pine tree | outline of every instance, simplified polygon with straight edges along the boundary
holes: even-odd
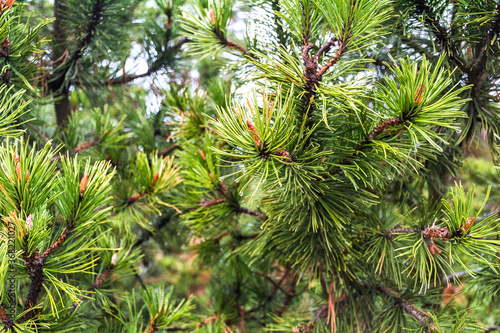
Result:
[[[0,93],[0,212],[2,220],[0,251],[0,327],[10,332],[407,332],[490,332],[499,328],[499,277],[498,176],[491,161],[496,162],[500,134],[496,113],[496,64],[500,8],[495,1],[338,0],[206,1],[158,0],[154,1],[99,0],[11,1],[0,1],[1,80]],[[133,62],[146,64],[146,70],[129,71]],[[242,19],[248,24],[244,33],[239,27]],[[150,103],[161,98],[161,106]]]
[[[185,14],[184,29],[188,32],[189,50],[203,58],[226,52],[233,63],[233,75],[251,80],[255,87],[251,93],[234,92],[226,100],[210,92],[216,111],[189,111],[174,104],[184,117],[177,133],[187,133],[193,122],[204,114],[207,130],[196,144],[181,143],[182,151],[184,185],[190,185],[178,206],[191,211],[181,217],[199,236],[200,260],[217,267],[210,290],[219,296],[216,308],[243,331],[257,331],[262,324],[270,331],[291,332],[396,332],[408,330],[423,332],[453,332],[487,330],[483,323],[495,324],[497,297],[479,305],[485,287],[494,295],[498,290],[498,219],[488,200],[489,189],[476,199],[474,187],[460,185],[459,178],[447,191],[451,177],[458,177],[465,147],[484,130],[490,138],[490,148],[496,149],[495,105],[490,94],[478,93],[481,80],[492,82],[485,69],[474,80],[472,73],[463,81],[453,44],[465,49],[475,47],[479,55],[468,64],[471,73],[481,67],[492,68],[494,62],[479,64],[477,59],[495,58],[498,9],[495,2],[416,2],[289,0],[253,5],[255,23],[242,43],[231,32],[232,1],[213,1]],[[458,301],[461,288],[475,292],[471,301],[483,310],[473,311]],[[452,33],[445,33],[438,22],[451,19]],[[415,34],[420,47],[400,41]],[[433,48],[434,37],[442,46]],[[483,109],[480,101],[491,101]],[[469,275],[464,285],[459,279]]]

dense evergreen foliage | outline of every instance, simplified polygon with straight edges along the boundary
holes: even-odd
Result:
[[[499,155],[500,119],[497,64],[500,57],[500,4],[492,0],[238,0],[53,0],[0,0],[0,218],[0,327],[7,332],[461,332],[500,332],[500,270],[499,177],[496,167]]]

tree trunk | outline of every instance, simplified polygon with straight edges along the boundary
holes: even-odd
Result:
[[[63,89],[63,90],[59,96],[57,96],[57,99],[54,105],[55,106],[55,110],[57,122],[58,127],[65,127],[65,125],[68,121],[69,118],[71,114],[71,109],[69,99],[69,93],[67,89]]]
[[[50,84],[50,88],[53,93],[56,93],[54,105],[58,127],[64,127],[68,120],[71,114],[71,109],[69,99],[69,94],[68,87],[64,87],[64,76],[54,81]],[[65,10],[65,0],[54,0],[54,15],[55,19],[53,25],[54,59],[64,58],[62,57],[67,48],[67,38],[64,27],[63,28],[62,16]],[[60,60],[55,66],[61,65],[64,60]],[[57,77],[59,73],[55,72],[53,76]]]

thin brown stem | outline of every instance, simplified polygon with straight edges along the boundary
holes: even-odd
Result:
[[[40,257],[44,260],[52,253],[56,251],[67,239],[69,237],[73,230],[73,226],[72,225],[68,225],[66,229],[61,235]]]
[[[212,32],[213,32],[215,36],[219,41],[221,45],[228,47],[233,48],[241,52],[245,56],[249,54],[248,50],[242,46],[233,41],[228,40],[223,33],[219,31],[214,29]]]
[[[237,210],[239,212],[254,216],[256,216],[261,218],[265,218],[266,216],[262,213],[258,211],[251,210],[247,208],[242,207],[238,207]]]
[[[160,156],[166,156],[173,152],[173,151],[181,148],[180,146],[176,144],[173,144],[171,145],[162,151],[157,154]]]
[[[394,292],[383,286],[377,286],[376,289],[377,289],[390,298],[395,301],[396,305],[400,307],[402,310],[415,319],[423,326],[426,328],[429,333],[435,328],[435,326],[430,316],[423,311],[419,309],[412,304],[402,298]]]
[[[97,289],[99,289],[102,285],[108,278],[111,274],[112,272],[111,268],[108,268],[101,273],[86,293],[90,293]],[[70,313],[73,313],[81,303],[87,299],[88,298],[84,296],[80,296],[79,301],[74,303],[71,308]]]
[[[409,228],[405,228],[397,227],[399,228],[394,228],[387,231],[384,235],[384,237],[390,239],[396,236],[394,235],[405,234],[413,233],[415,232],[413,229]]]

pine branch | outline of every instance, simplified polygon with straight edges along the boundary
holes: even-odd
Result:
[[[433,321],[429,317],[429,315],[424,312],[405,300],[395,293],[383,286],[376,286],[375,288],[394,301],[398,307],[406,313],[418,321],[419,321],[422,326],[426,328],[428,333],[431,333],[431,329],[435,328]]]
[[[330,41],[326,42],[316,53],[313,58],[317,59],[316,60],[322,55],[328,53],[330,49],[334,46],[336,42],[338,42],[337,38],[336,37],[332,37]]]
[[[100,142],[100,138],[96,137],[94,140],[90,141],[86,141],[79,145],[73,149],[72,154],[74,155],[78,153],[80,153],[89,149],[93,147],[98,145]],[[59,154],[52,157],[50,161],[55,161],[60,160],[63,156]]]
[[[443,282],[447,282],[451,280],[452,279],[456,279],[462,277],[462,276],[470,274],[470,272],[468,271],[461,271],[459,272],[453,273],[449,275],[447,275],[442,278]],[[472,269],[469,271],[475,272],[479,272],[485,269],[483,268],[474,268],[476,269]]]
[[[373,129],[371,133],[368,136],[368,141],[373,141],[380,134],[387,131],[389,127],[395,126],[403,124],[403,122],[400,118],[396,117],[396,118],[384,121]]]
[[[73,225],[69,224],[65,231],[61,235],[41,256],[38,250],[35,250],[31,256],[27,256],[25,251],[24,257],[26,261],[25,264],[27,267],[31,283],[27,298],[24,305],[24,311],[32,309],[36,304],[43,285],[44,277],[44,271],[43,267],[45,264],[45,260],[49,255],[57,250],[65,241],[69,236],[73,229]],[[34,311],[29,311],[18,321],[21,323],[34,317]],[[27,246],[26,241],[24,246]]]
[[[27,267],[31,283],[27,298],[24,304],[24,311],[28,311],[23,317],[19,319],[19,322],[22,323],[33,318],[34,316],[34,311],[29,311],[36,305],[39,294],[41,291],[44,279],[43,268],[44,264],[44,259],[39,254],[37,249],[28,259],[25,264]]]
[[[107,268],[101,273],[86,293],[90,293],[101,287],[102,285],[108,278],[111,274],[112,273],[112,269],[111,268]],[[81,303],[87,299],[87,297],[83,296],[79,297],[79,302],[74,302],[71,309],[70,310],[70,314],[74,312]]]
[[[332,58],[326,63],[323,66],[318,72],[318,75],[323,76],[324,73],[332,66],[338,62],[345,51],[346,49],[346,41],[339,40],[338,45],[339,43],[338,49]]]
[[[140,246],[155,234],[147,229],[136,241],[132,247],[132,248],[136,248]],[[169,217],[163,217],[158,221],[155,223],[154,228],[157,231],[161,229],[167,225],[168,224],[172,222],[172,218],[167,215]]]
[[[125,84],[137,79],[146,77],[150,76],[158,71],[163,67],[156,62],[153,63],[146,72],[140,74],[126,75],[122,77],[113,79],[108,81],[106,85],[111,85],[113,86],[118,85]],[[188,38],[184,38],[178,42],[173,46],[168,49],[172,50],[176,50],[180,49],[183,44],[190,42]]]
[[[474,85],[471,89],[471,98],[475,101],[479,101],[481,94],[481,90],[485,80],[485,74],[488,57],[488,51],[491,40],[500,34],[500,4],[497,4],[496,8],[497,12],[497,16],[493,21],[490,27],[488,35],[483,37],[481,41],[477,47],[481,47],[480,51],[476,55],[475,59],[473,61],[474,65],[470,66],[468,74],[468,83]]]
[[[274,21],[278,38],[278,41],[280,45],[285,46],[286,44],[286,39],[285,35],[282,24],[283,25],[281,17],[277,14],[281,11],[279,0],[273,0],[272,3],[272,9],[274,13]]]
[[[214,28],[212,31],[215,37],[219,40],[220,44],[226,47],[233,48],[239,51],[244,55],[247,56],[248,54],[248,50],[243,47],[235,42],[228,40],[223,33],[218,30]]]
[[[144,333],[152,333],[158,331],[158,329],[155,324],[153,318],[151,318],[150,325],[148,328]]]
[[[53,74],[54,79],[49,81],[49,87],[53,92],[58,91],[63,87],[69,72],[74,66],[75,63],[83,56],[84,52],[90,44],[95,35],[105,9],[105,0],[94,0],[92,9],[89,21],[76,50],[71,55],[67,63],[60,67],[60,69]],[[54,26],[54,33],[57,39],[64,39],[64,34],[63,32],[64,28],[60,23],[62,18],[61,15],[65,9],[64,1],[57,0],[54,8],[56,19]],[[65,102],[66,102],[68,96],[62,96]]]
[[[261,272],[255,271],[252,272],[254,273],[265,278],[267,280],[273,284],[274,288],[272,292],[268,297],[271,298],[273,298],[278,289],[285,294],[289,293],[280,285],[283,283],[283,282],[288,273],[288,271],[286,271],[282,278],[281,278],[279,282],[274,281],[274,279],[269,276],[268,275]]]
[[[97,137],[93,140],[84,142],[76,147],[73,151],[76,154],[89,149],[99,144],[100,143],[100,139],[101,138]]]
[[[84,34],[76,50],[72,54],[69,61],[73,64],[77,62],[83,55],[85,50],[90,44],[96,33],[99,24],[103,15],[104,10],[105,6],[105,0],[94,0],[92,11]],[[66,66],[66,70],[63,72],[63,76],[65,76],[72,66]]]
[[[226,199],[222,198],[217,198],[219,199],[209,200],[210,201],[202,200],[203,201],[199,204],[203,207],[206,208],[211,207],[216,205],[221,204],[226,202]]]
[[[57,240],[39,257],[43,260],[44,260],[52,253],[56,251],[59,247],[61,247],[71,234],[74,228],[73,224],[68,224],[67,228],[65,230]]]
[[[165,149],[163,151],[159,152],[159,156],[166,156],[170,154],[172,152],[177,149],[181,149],[181,147],[180,146],[176,144],[173,144],[171,145]]]
[[[367,137],[367,139],[359,144],[354,148],[357,151],[364,147],[367,144],[376,139],[376,137],[382,133],[386,132],[390,127],[400,125],[405,123],[398,117],[392,119],[384,121],[373,129]],[[328,175],[332,175],[340,173],[343,170],[339,167],[335,167],[328,171]],[[319,176],[322,178],[326,178],[327,175],[323,174]],[[356,152],[352,154],[354,155]]]
[[[469,73],[470,69],[469,65],[465,61],[459,53],[456,47],[452,41],[445,27],[441,26],[439,22],[436,17],[432,14],[432,10],[425,2],[425,0],[415,0],[416,8],[420,15],[424,15],[424,21],[432,30],[437,39],[444,50],[448,50],[448,57],[465,73]]]
[[[281,317],[291,304],[293,300],[296,295],[296,289],[298,280],[298,276],[294,275],[289,279],[288,283],[289,287],[289,291],[286,295],[284,302],[283,300],[283,305],[281,308],[274,312],[278,317]]]
[[[237,209],[238,212],[244,213],[249,215],[256,216],[261,218],[265,218],[266,216],[262,213],[258,211],[250,210],[250,209],[238,206]]]
[[[27,123],[27,125],[31,128],[46,142],[50,141],[50,139],[48,137],[44,135],[42,131],[33,126],[31,123]]]
[[[7,314],[5,305],[4,304],[0,304],[0,319],[4,325],[4,328],[8,330],[6,331],[10,331],[15,332],[15,327],[16,329],[14,322],[11,317]]]
[[[416,232],[412,229],[410,228],[403,228],[397,227],[399,228],[394,228],[386,232],[384,235],[385,238],[390,239],[394,237],[396,236],[394,234],[398,235],[399,234],[405,234],[412,233]]]

